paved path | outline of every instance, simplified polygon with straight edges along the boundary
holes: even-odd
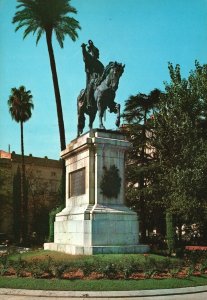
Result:
[[[173,289],[151,290],[130,291],[96,292],[65,291],[53,291],[31,290],[9,289],[0,288],[0,300],[41,300],[45,299],[50,300],[62,299],[85,300],[91,299],[96,300],[110,300],[112,299],[119,300],[123,299],[128,300],[136,300],[134,299],[142,300],[140,299],[147,300],[203,300],[207,300],[207,286],[200,287],[185,288]]]

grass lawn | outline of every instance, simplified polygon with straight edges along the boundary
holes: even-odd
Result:
[[[71,262],[80,261],[85,262],[83,261],[91,262],[100,261],[108,263],[118,263],[131,260],[140,262],[141,263],[145,261],[146,257],[144,254],[109,254],[87,255],[72,255],[60,252],[53,251],[47,250],[35,250],[37,251],[32,251],[26,252],[21,254],[21,259],[28,261],[32,261],[33,259],[44,260],[48,259],[49,256],[53,261],[64,262]],[[157,261],[163,261],[167,258],[159,255],[149,254],[147,254],[151,259],[155,259]],[[12,254],[8,257],[12,260],[18,260],[20,256],[20,254]],[[171,260],[175,261],[180,259],[175,258],[171,258]]]
[[[60,279],[62,280],[54,279],[49,280],[47,279],[19,278],[5,277],[0,277],[0,288],[30,289],[39,290],[49,290],[90,291],[118,291],[137,290],[160,289],[178,288],[185,287],[199,286],[203,285],[207,285],[207,276],[199,276],[197,277],[190,277],[187,279],[169,278],[171,279],[156,279],[134,280],[108,280],[104,279],[98,280],[68,280]]]

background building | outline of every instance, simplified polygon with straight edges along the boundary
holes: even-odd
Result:
[[[31,235],[34,230],[43,241],[47,237],[48,231],[48,219],[49,211],[58,205],[60,201],[59,194],[59,189],[61,178],[62,169],[61,168],[61,161],[45,158],[34,157],[30,154],[29,156],[25,156],[26,174],[28,193],[28,214],[29,232]],[[18,167],[21,171],[21,155],[19,155],[14,152],[10,153],[2,150],[0,150],[0,232],[5,233],[9,238],[13,238],[13,229],[15,211],[14,210],[15,192],[13,188],[13,184],[14,178],[17,173]]]

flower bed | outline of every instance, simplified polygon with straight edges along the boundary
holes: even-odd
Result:
[[[106,255],[102,257],[97,256],[93,257],[77,257],[76,259],[72,258],[68,260],[59,261],[51,255],[43,255],[27,258],[20,255],[14,260],[10,256],[5,254],[0,257],[0,275],[5,276],[31,277],[36,278],[47,278],[70,279],[132,279],[136,280],[152,278],[160,279],[167,278],[185,278],[193,275],[198,276],[202,274],[207,274],[207,255],[195,255],[195,251],[188,251],[188,255],[182,260],[163,257],[147,254],[134,256],[126,255],[118,260],[116,256],[112,257]]]

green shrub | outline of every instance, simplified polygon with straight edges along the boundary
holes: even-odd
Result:
[[[0,256],[0,275],[3,275],[7,272],[9,265],[8,255],[6,254],[4,254]]]
[[[200,263],[205,263],[203,262],[207,261],[207,251],[201,250],[185,250],[185,256],[184,254],[186,264],[190,265],[191,264],[195,264],[193,265]]]
[[[121,270],[124,276],[124,279],[129,279],[130,276],[135,272],[136,268],[134,263],[132,262],[130,262],[123,266]]]
[[[36,278],[41,278],[44,272],[42,269],[41,265],[37,262],[35,263],[34,261],[33,264],[32,263],[29,269],[30,270],[33,277]]]
[[[143,267],[144,262],[140,262],[134,261],[133,263],[132,261],[132,266],[133,272],[142,272],[144,269],[144,265]]]
[[[173,278],[176,277],[176,276],[180,270],[179,266],[178,268],[173,268],[169,269],[169,271],[171,275]]]
[[[2,275],[12,266],[15,270],[17,276],[24,276],[25,272],[30,272],[33,277],[36,278],[49,277],[62,278],[64,273],[74,271],[81,270],[86,278],[88,276],[93,272],[101,273],[106,278],[113,279],[118,278],[117,276],[127,279],[135,273],[143,272],[148,279],[157,273],[170,273],[171,269],[172,278],[175,273],[185,265],[187,267],[192,265],[204,272],[205,268],[207,268],[207,260],[204,256],[199,263],[192,263],[189,259],[183,260],[179,260],[175,258],[156,256],[148,254],[142,255],[108,255],[86,256],[80,256],[78,257],[52,252],[35,251],[16,255],[5,256],[0,258],[0,271]],[[192,261],[198,261],[197,258]]]
[[[83,272],[84,276],[88,276],[93,272],[99,269],[99,268],[98,264],[95,264],[91,261],[87,261],[87,260],[83,262],[80,266],[80,267]]]
[[[21,277],[25,269],[26,269],[27,263],[24,259],[23,261],[21,255],[19,255],[18,260],[11,262],[10,260],[10,263],[15,271],[16,275],[19,277]]]
[[[69,264],[67,263],[60,263],[62,264],[57,264],[53,265],[52,270],[53,276],[56,278],[61,279],[61,278],[65,271],[69,269]]]
[[[143,264],[143,269],[145,276],[145,277],[149,278],[156,273],[157,273],[157,268],[155,259],[150,257],[149,255],[145,255],[145,260]]]
[[[191,277],[193,273],[195,270],[195,265],[190,265],[187,269],[187,277]]]
[[[207,272],[207,260],[203,261],[203,262],[198,264],[198,269],[201,273],[205,273],[206,270]]]
[[[54,242],[54,226],[55,218],[56,214],[60,212],[64,207],[63,203],[62,205],[59,206],[53,209],[49,214],[49,235],[48,242]]]
[[[27,262],[26,269],[31,272],[33,277],[36,278],[41,278],[45,273],[49,275],[48,276],[52,277],[53,276],[52,267],[52,259],[49,255],[46,260],[34,259],[31,261]]]
[[[158,272],[163,273],[167,273],[169,270],[171,265],[171,261],[170,258],[165,258],[165,259],[160,261],[156,261],[156,268]]]
[[[100,269],[99,269],[104,276],[105,277],[109,279],[114,279],[118,272],[118,269],[116,265],[110,262],[111,263],[106,264],[105,266],[101,266]]]

